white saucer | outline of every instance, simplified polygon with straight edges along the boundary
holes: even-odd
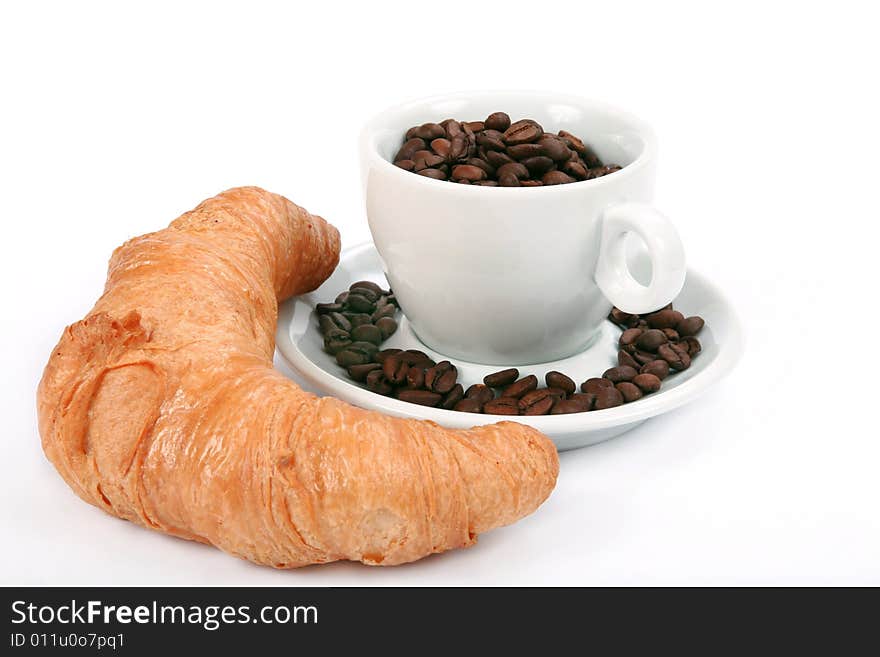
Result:
[[[371,242],[344,250],[334,274],[316,292],[289,300],[280,306],[276,337],[277,349],[294,371],[318,391],[364,408],[378,410],[395,416],[432,420],[447,427],[460,428],[512,419],[534,427],[549,436],[560,451],[598,443],[628,431],[647,419],[678,407],[692,400],[732,369],[741,354],[742,340],[740,325],[733,310],[721,292],[700,274],[689,269],[684,287],[674,305],[686,315],[701,315],[707,324],[699,336],[702,351],[688,370],[670,375],[663,383],[661,390],[632,403],[606,410],[560,415],[515,417],[466,413],[416,405],[374,393],[348,378],[347,374],[323,348],[323,342],[313,310],[317,303],[331,302],[354,281],[370,280],[387,287],[379,256]],[[544,373],[553,370],[562,371],[578,382],[601,374],[616,364],[617,344],[620,329],[606,320],[598,339],[583,353],[558,361],[519,367],[521,376],[536,374],[542,386]],[[381,348],[421,349],[437,362],[446,358],[420,342],[405,317],[398,313],[399,329]],[[452,358],[459,371],[459,380],[465,388],[481,381],[485,375],[504,368],[463,362]],[[635,254],[631,267],[634,272],[651,271],[643,254]]]

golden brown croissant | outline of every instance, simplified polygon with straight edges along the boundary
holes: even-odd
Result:
[[[132,239],[113,253],[104,294],[86,318],[67,328],[49,361],[38,391],[39,426],[45,453],[74,491],[83,499],[119,517],[184,538],[206,542],[251,561],[283,568],[346,559],[372,564],[397,564],[473,543],[477,534],[512,522],[534,511],[552,491],[559,468],[553,443],[533,429],[512,422],[454,432],[430,422],[393,418],[306,393],[271,367],[278,300],[315,289],[338,263],[339,237],[335,228],[281,197],[256,188],[238,188],[206,201],[161,231]]]

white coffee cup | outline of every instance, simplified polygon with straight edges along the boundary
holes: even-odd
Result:
[[[612,305],[632,314],[653,311],[674,300],[686,278],[682,242],[670,221],[648,204],[652,199],[657,153],[656,139],[650,127],[630,114],[605,104],[564,95],[540,92],[467,92],[416,100],[390,108],[366,123],[360,145],[368,222],[387,277],[413,330],[427,346],[452,358],[487,364],[512,365],[541,363],[567,357],[589,347]],[[597,179],[553,186],[508,188],[473,186],[432,179],[398,168],[391,162],[410,126],[447,119],[482,120],[494,111],[506,111],[513,119],[532,118],[550,132],[565,130],[584,139],[605,163],[620,164],[624,169]],[[624,239],[630,231],[643,239],[653,264],[650,284],[644,286],[628,272]]]

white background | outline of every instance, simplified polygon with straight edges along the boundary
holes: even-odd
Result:
[[[877,20],[854,3],[680,3],[668,2],[235,3],[41,3],[4,3],[0,13],[0,269],[2,285],[0,584],[274,584],[278,585],[507,584],[880,584],[880,433],[877,429],[878,386],[877,199],[880,187]],[[369,237],[359,190],[355,136],[365,117],[403,99],[458,89],[542,88],[599,98],[625,107],[653,123],[662,143],[657,205],[676,221],[692,264],[724,287],[735,302],[747,330],[747,353],[734,374],[697,401],[604,445],[563,454],[558,488],[537,514],[481,538],[477,546],[399,568],[377,569],[347,563],[278,573],[111,518],[74,497],[42,455],[35,425],[34,394],[41,370],[64,326],[84,316],[101,291],[109,252],[129,236],[160,228],[202,199],[234,185],[257,184],[283,194],[340,226],[346,246]]]

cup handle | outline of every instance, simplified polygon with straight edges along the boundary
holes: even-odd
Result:
[[[673,301],[683,287],[686,271],[684,251],[679,235],[669,219],[649,205],[635,202],[624,202],[609,207],[603,214],[599,257],[595,275],[596,283],[604,295],[614,306],[627,313],[640,314],[656,310]],[[640,236],[647,246],[652,265],[652,280],[648,286],[641,285],[629,271],[625,249],[625,237],[631,231]]]

